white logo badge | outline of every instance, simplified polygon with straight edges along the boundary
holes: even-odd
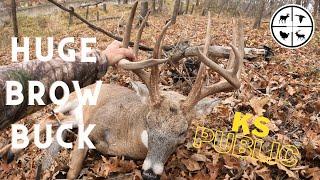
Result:
[[[291,5],[286,5],[278,9],[273,15],[270,22],[270,29],[273,37],[281,46],[292,49],[301,47],[307,44],[311,39],[314,32],[314,21],[311,14],[304,7],[294,4],[289,4]]]

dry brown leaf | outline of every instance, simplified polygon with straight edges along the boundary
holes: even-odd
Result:
[[[270,98],[268,97],[261,98],[259,97],[253,97],[249,102],[251,107],[252,107],[257,115],[262,116],[263,114],[263,113],[267,110],[263,109],[263,106],[267,104],[268,103]]]
[[[191,159],[192,159],[199,162],[204,162],[208,161],[208,158],[204,155],[196,153],[197,154],[193,154],[191,157]]]
[[[196,171],[201,169],[201,168],[198,162],[195,161],[190,159],[182,159],[181,161],[186,167],[189,171]]]
[[[272,172],[266,167],[264,167],[258,170],[254,170],[255,173],[259,176],[265,180],[273,179],[272,178],[270,174]]]
[[[198,180],[209,179],[210,177],[210,176],[200,171],[200,172],[197,173],[193,178],[194,180]]]
[[[315,167],[313,168],[308,168],[306,171],[306,172],[308,175],[309,176],[313,177],[315,179],[320,177],[320,168],[319,167]]]
[[[288,86],[287,89],[287,90],[290,96],[291,95],[292,97],[292,95],[296,93],[296,92],[292,86]]]
[[[288,176],[295,179],[299,179],[297,175],[292,171],[287,168],[279,163],[277,163],[277,167],[282,170],[285,171]]]
[[[239,159],[231,155],[226,154],[224,155],[223,156],[225,162],[225,166],[229,167],[231,169],[236,169],[240,168],[240,164]]]

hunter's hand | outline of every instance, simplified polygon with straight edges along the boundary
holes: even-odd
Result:
[[[121,42],[117,41],[113,41],[106,49],[104,53],[106,54],[108,61],[109,65],[113,66],[117,64],[120,60],[125,59],[131,60],[132,61],[136,59],[136,58],[132,50],[127,48],[121,48]]]

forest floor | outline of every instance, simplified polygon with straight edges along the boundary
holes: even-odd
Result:
[[[272,39],[268,23],[263,23],[261,29],[252,29],[253,19],[244,19],[245,34],[245,47],[261,47],[265,45],[273,49],[274,55],[270,62],[261,57],[253,60],[245,60],[242,76],[242,87],[238,92],[222,93],[215,95],[222,100],[210,115],[194,120],[188,132],[187,139],[184,144],[180,145],[167,162],[162,177],[163,179],[175,177],[182,179],[228,179],[232,177],[250,179],[315,179],[320,178],[320,82],[320,32],[318,28],[310,42],[304,47],[293,50],[282,48]],[[291,144],[297,146],[301,156],[296,166],[292,168],[285,167],[278,162],[262,162],[249,158],[237,158],[229,154],[219,154],[212,148],[212,144],[208,143],[199,149],[192,148],[196,125],[200,125],[209,128],[228,131],[232,129],[233,116],[236,111],[266,117],[270,119],[268,126],[270,129],[269,138],[282,144]],[[97,37],[96,48],[103,50],[113,40],[100,33],[93,31],[83,24],[79,24],[68,27],[68,16],[65,12],[60,14],[35,18],[19,17],[21,35],[33,38],[53,36],[56,42],[65,37],[76,37],[76,43],[71,47],[79,47],[80,37]],[[94,150],[90,150],[83,166],[81,177],[92,178],[116,177],[120,179],[130,178],[141,179],[141,172],[142,161],[125,160],[121,157],[109,157],[101,155]],[[163,44],[172,45],[179,41],[188,40],[194,45],[203,44],[207,19],[197,15],[184,15],[178,17],[177,23],[169,29]],[[39,159],[43,151],[31,144],[13,163],[8,164],[0,160],[0,179],[34,179]],[[232,39],[232,21],[230,17],[213,15],[212,45],[220,45],[227,46]],[[120,16],[124,18],[93,22],[106,30],[122,35],[123,26],[130,8],[126,7],[113,6],[107,13],[101,13],[100,16]],[[143,43],[151,47],[165,22],[170,17],[166,14],[152,15],[149,20],[150,26],[145,29],[142,39]],[[0,65],[6,65],[11,63],[11,49],[10,45],[11,27],[6,27],[0,30],[1,35],[0,54]],[[115,83],[127,86],[132,76],[129,72],[111,68],[103,79],[107,83]],[[63,149],[58,160],[49,172],[56,177],[63,177],[68,167],[69,157],[71,150]],[[29,127],[45,118],[52,107],[50,106],[17,122]],[[165,77],[172,89],[183,89],[180,93],[186,93],[190,88],[188,84],[183,82],[173,83],[171,77]],[[7,128],[0,133],[0,147],[8,144],[11,138],[11,129]],[[31,43],[31,57],[35,57],[35,50],[34,43]],[[147,57],[148,53],[140,53],[139,60]],[[136,28],[131,38],[135,38]],[[218,76],[213,75],[216,81]],[[225,64],[225,59],[220,61]],[[95,15],[91,14],[91,20]]]

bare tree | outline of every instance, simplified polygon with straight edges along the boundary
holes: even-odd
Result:
[[[196,6],[199,6],[200,4],[199,0],[196,0]]]
[[[151,12],[152,14],[156,13],[156,0],[151,0]]]
[[[211,0],[205,0],[205,2],[204,2],[202,11],[201,15],[204,16],[208,14],[209,9],[211,2],[210,4]]]
[[[319,8],[319,0],[313,0],[315,1],[314,4],[314,10],[313,15],[316,20],[319,10],[320,6]]]
[[[258,10],[258,15],[256,17],[253,27],[253,28],[257,29],[255,28],[260,28],[261,22],[263,15],[263,14],[265,10],[266,1],[265,0],[261,0],[259,9]]]
[[[18,36],[19,38],[18,25],[16,11],[16,2],[15,0],[11,0],[11,10],[12,20],[13,26],[14,36],[18,38],[19,40]]]
[[[141,5],[139,19],[137,26],[138,27],[140,26],[143,20],[146,16],[148,12],[148,0],[143,0],[141,1]]]
[[[182,0],[180,3],[179,13],[177,14],[180,15],[184,14],[184,7],[183,9],[184,5],[184,3]]]
[[[188,14],[190,2],[190,0],[186,0],[186,6],[185,13]]]
[[[178,16],[180,5],[180,0],[175,0],[173,11],[171,21],[172,19],[172,23],[175,24],[177,16]]]
[[[163,8],[164,0],[159,0],[159,5],[158,12],[162,12],[163,10]]]

